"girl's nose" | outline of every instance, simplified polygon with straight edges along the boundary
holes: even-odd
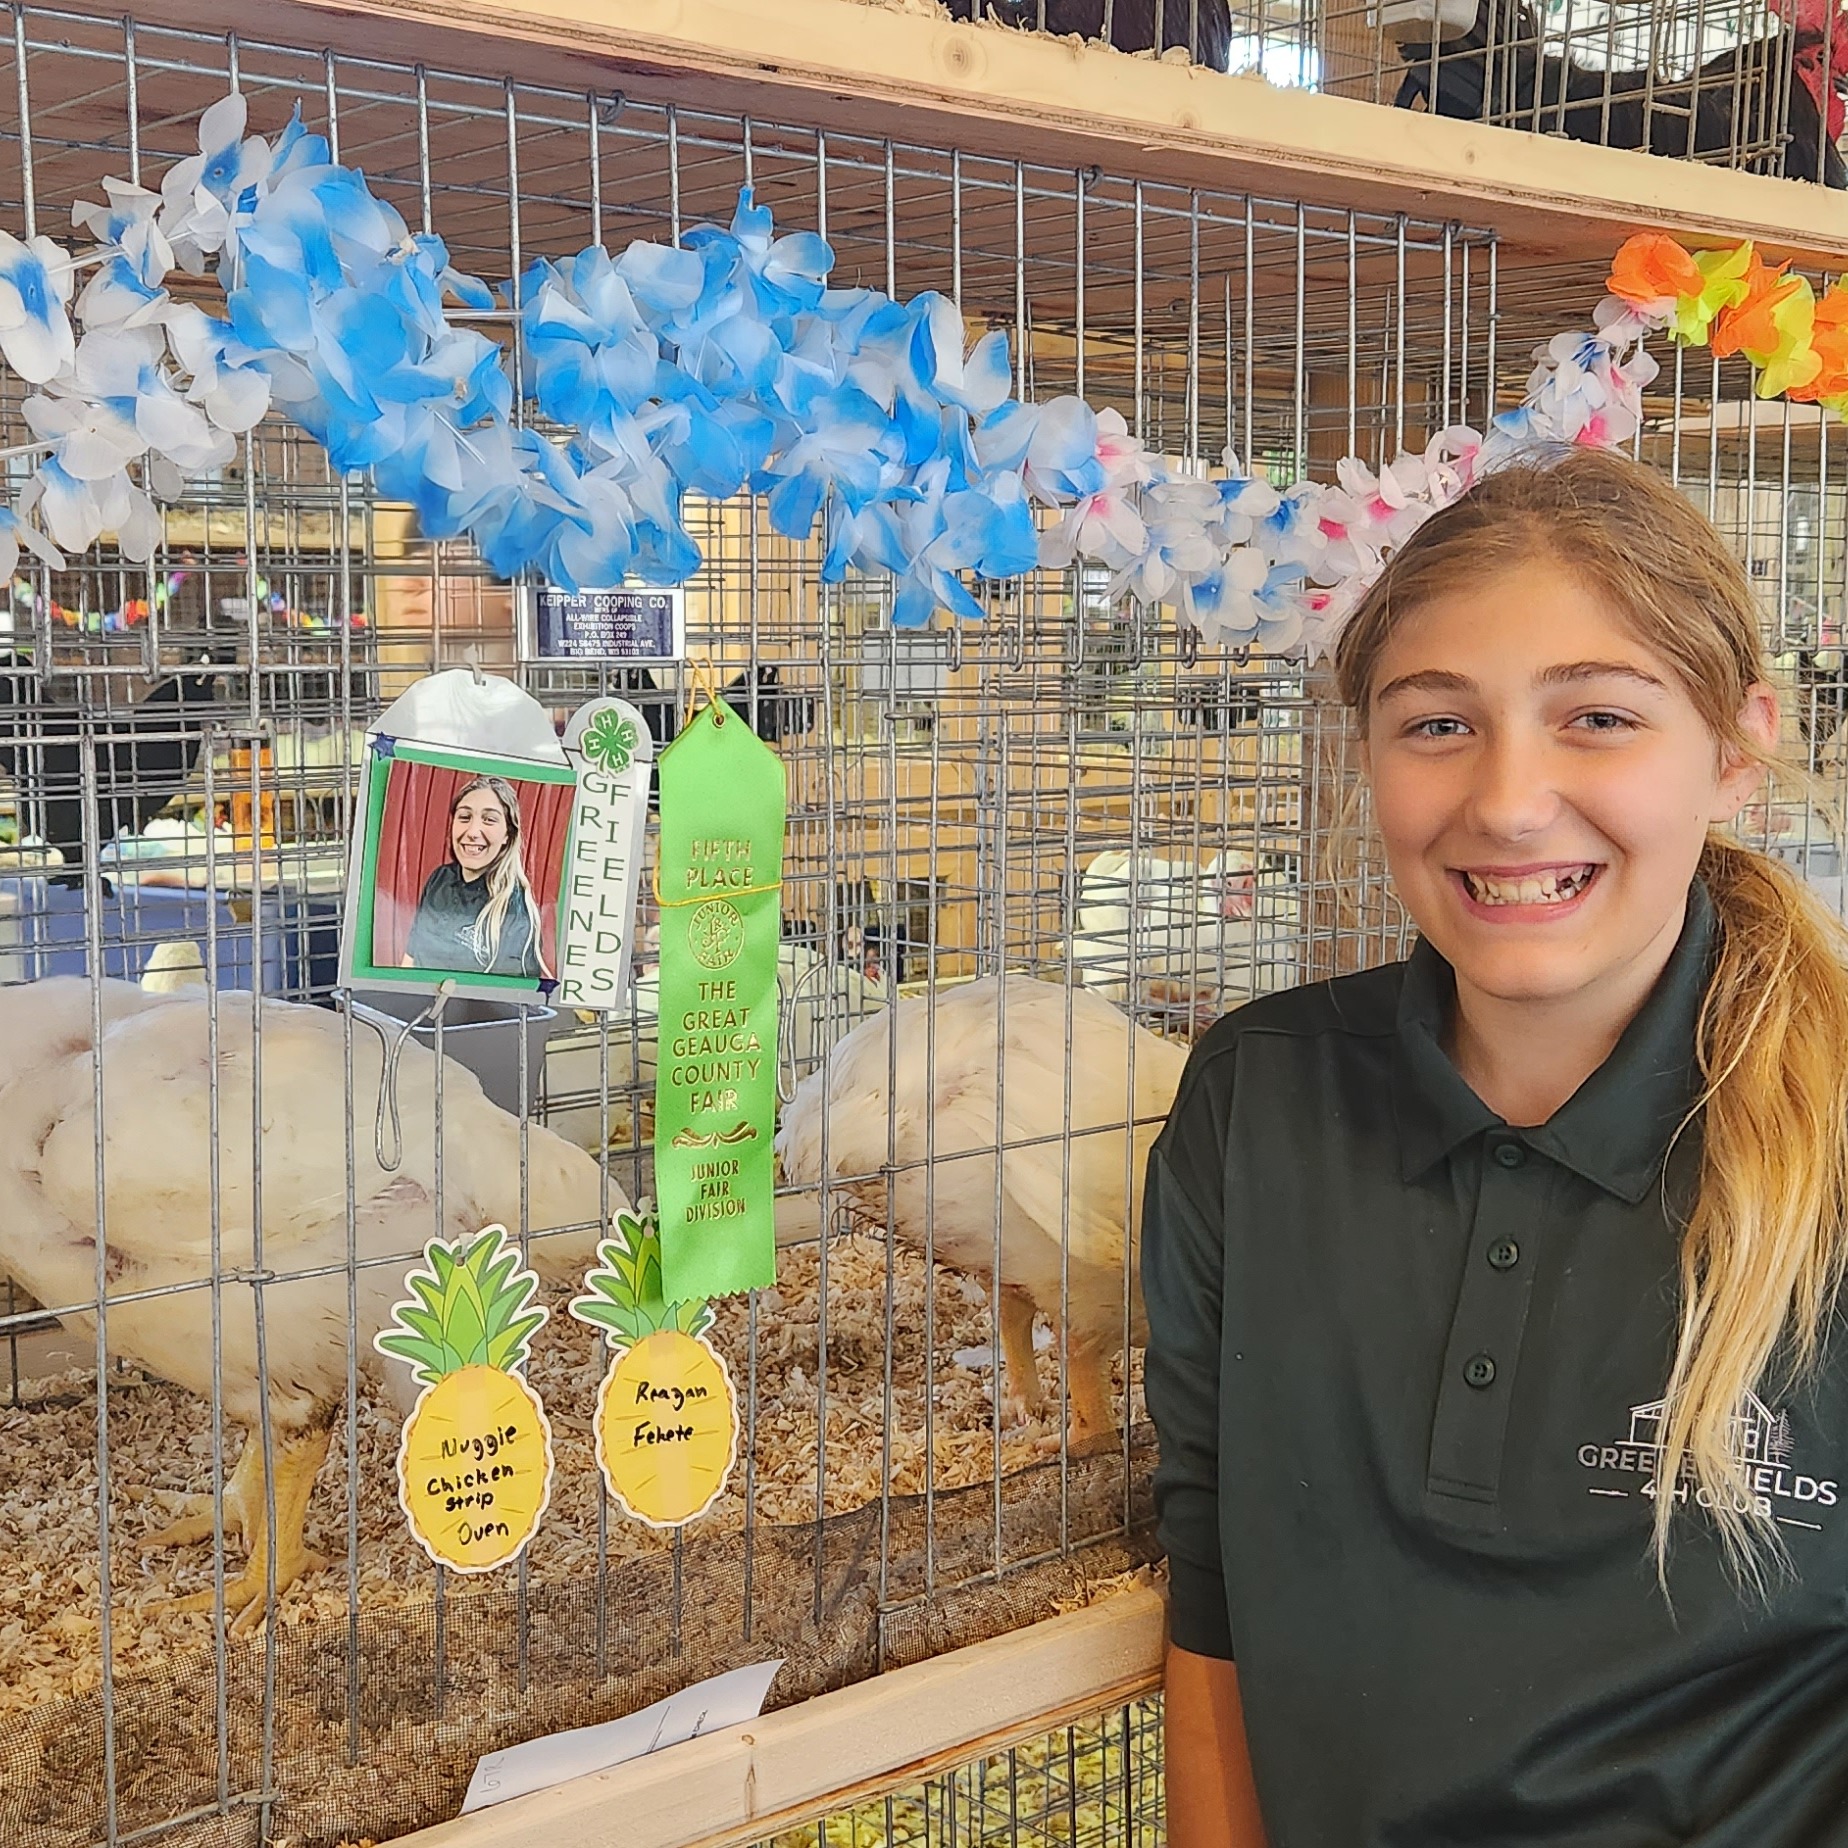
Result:
[[[1468,805],[1473,828],[1485,838],[1513,842],[1529,839],[1549,826],[1559,813],[1560,799],[1549,772],[1546,752],[1522,737],[1504,735],[1491,738],[1476,758]]]

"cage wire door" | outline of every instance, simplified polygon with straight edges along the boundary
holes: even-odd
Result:
[[[439,1150],[431,1189],[382,1234],[354,1205],[379,1118],[378,1037],[330,1006],[363,729],[419,674],[468,662],[515,677],[560,715],[595,692],[633,698],[663,741],[684,711],[684,674],[525,656],[511,590],[273,419],[171,509],[151,568],[99,551],[14,581],[0,732],[18,839],[0,870],[0,1065],[43,1041],[5,1025],[7,1004],[65,1008],[69,1118],[107,1210],[94,1281],[61,1302],[4,1299],[8,1402],[0,1421],[0,1839],[27,1847],[379,1840],[451,1814],[482,1751],[628,1711],[731,1664],[785,1655],[779,1703],[1029,1620],[1148,1557],[1152,1436],[1142,1411],[1133,1248],[1138,1173],[1189,1037],[1258,993],[1399,952],[1405,927],[1372,861],[1332,851],[1355,784],[1351,744],[1322,686],[1291,661],[1199,654],[1096,576],[1047,573],[989,593],[984,622],[899,632],[882,582],[820,583],[820,547],[777,538],[750,499],[690,510],[706,563],[686,593],[689,646],[788,769],[781,1094],[814,1123],[820,1184],[786,1190],[777,1287],[720,1304],[714,1337],[741,1391],[740,1465],[710,1516],[670,1537],[623,1519],[604,1498],[588,1431],[602,1361],[587,1327],[554,1313],[530,1366],[557,1433],[552,1507],[516,1570],[465,1584],[429,1565],[397,1516],[394,1411],[367,1356],[366,1306],[442,1227],[459,1135],[506,1139],[522,1234],[558,1311],[603,1209],[649,1196],[660,993],[645,930],[627,1009],[592,1021],[530,1005],[443,1018],[403,1127]],[[836,247],[838,281],[950,294],[973,326],[1008,330],[1023,397],[1078,391],[1171,454],[1216,467],[1227,448],[1281,484],[1355,454],[1378,462],[1518,397],[1533,346],[1596,299],[1595,273],[1530,271],[1510,290],[1486,233],[804,129],[29,8],[10,13],[16,78],[0,131],[0,214],[14,231],[59,222],[111,172],[155,183],[227,86],[272,133],[294,108],[465,271],[516,278],[528,261],[729,220],[740,185]],[[1845,504],[1825,427],[1702,359],[1664,374],[1641,446],[1736,533],[1753,561],[1814,760],[1836,764]],[[150,1291],[123,1287],[141,1251],[173,1236],[157,1209],[174,1090],[91,1032],[160,988],[192,1012],[210,1240],[195,1275]],[[290,1525],[304,1433],[278,1412],[278,1359],[315,1315],[324,1331],[326,1456],[299,1511],[309,1552],[260,1627],[236,1627],[249,1532]],[[599,1165],[583,1224],[532,1237],[557,1137]],[[1839,875],[1840,803],[1756,819],[1819,880]],[[216,1344],[210,1394],[174,1386],[176,1331],[208,1327]],[[976,1099],[977,1128],[954,1138],[893,1100],[950,1091]],[[321,1180],[324,1242],[311,1259],[287,1231],[304,1172]],[[337,1105],[284,1149],[291,1106],[315,1085]],[[307,1066],[301,1015],[334,1022],[332,1066]],[[233,1491],[247,1443],[266,1466],[260,1508]],[[4,444],[24,442],[18,380],[0,381]],[[145,1547],[205,1496],[201,1538]],[[513,314],[477,317],[520,363]]]

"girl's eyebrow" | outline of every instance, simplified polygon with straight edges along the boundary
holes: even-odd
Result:
[[[1465,675],[1449,670],[1431,668],[1417,671],[1395,678],[1374,695],[1375,702],[1382,702],[1396,694],[1416,691],[1465,694],[1476,691],[1476,683]]]
[[[1632,663],[1619,661],[1587,660],[1574,663],[1556,665],[1543,670],[1537,677],[1538,683],[1544,685],[1565,685],[1599,678],[1624,678],[1659,690],[1665,685],[1661,679]]]
[[[1543,686],[1569,685],[1595,679],[1622,678],[1659,690],[1666,684],[1658,677],[1627,661],[1586,660],[1549,666],[1536,674],[1536,683]],[[1377,704],[1399,694],[1413,692],[1468,694],[1478,691],[1476,683],[1465,675],[1449,670],[1430,668],[1408,673],[1389,682],[1373,697]]]

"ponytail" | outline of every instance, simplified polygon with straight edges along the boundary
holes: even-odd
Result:
[[[1716,913],[1716,961],[1698,1025],[1700,1169],[1699,1190],[1680,1241],[1680,1326],[1664,1411],[1655,1523],[1658,1566],[1664,1564],[1675,1497],[1667,1491],[1688,1473],[1712,1513],[1733,1567],[1746,1579],[1759,1579],[1760,1541],[1775,1538],[1738,1453],[1735,1422],[1746,1393],[1794,1383],[1813,1368],[1823,1345],[1848,1256],[1848,934],[1781,862],[1717,836],[1702,854],[1701,873]]]

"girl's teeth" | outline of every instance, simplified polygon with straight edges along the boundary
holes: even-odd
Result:
[[[1489,906],[1546,904],[1563,902],[1575,896],[1582,889],[1589,876],[1589,868],[1560,874],[1550,872],[1515,880],[1495,880],[1474,874],[1465,875],[1470,891],[1477,901]]]

